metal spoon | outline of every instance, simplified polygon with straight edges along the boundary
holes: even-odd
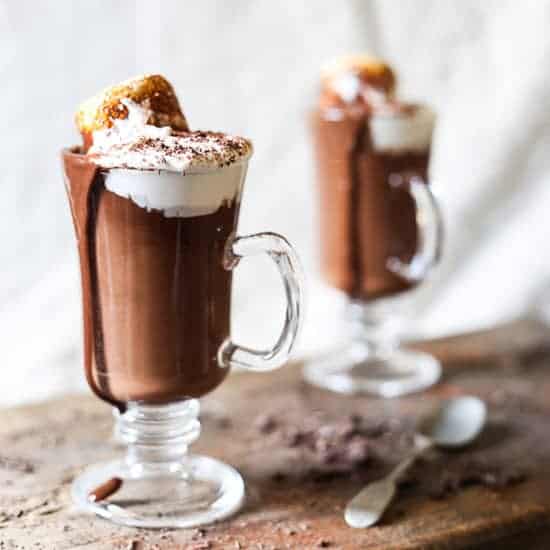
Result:
[[[476,397],[470,396],[464,396],[449,400],[443,403],[439,410],[422,421],[419,427],[419,433],[415,435],[413,452],[393,469],[386,477],[368,485],[349,502],[345,511],[345,519],[348,525],[355,528],[365,528],[375,525],[380,519],[394,497],[398,481],[417,458],[434,446],[445,448],[459,448],[468,444],[475,440],[482,430],[486,422],[487,412],[485,403]]]

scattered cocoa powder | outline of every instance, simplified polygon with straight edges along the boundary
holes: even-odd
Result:
[[[342,419],[334,420],[320,413],[300,416],[301,422],[289,424],[285,416],[267,412],[259,416],[254,423],[255,429],[270,439],[273,445],[294,449],[308,466],[303,481],[309,480],[320,483],[329,482],[338,477],[350,476],[358,482],[369,482],[381,477],[412,450],[414,427],[408,419],[390,418],[375,422],[358,414],[352,414]],[[489,443],[495,438],[489,426],[480,439],[479,446],[490,444],[485,451],[474,445],[458,453],[440,451],[430,460],[420,461],[401,482],[400,486],[434,498],[442,498],[471,485],[481,485],[492,488],[502,488],[522,481],[529,475],[526,461],[510,463],[507,452],[500,451]],[[277,470],[270,478],[277,483],[284,483],[291,477],[292,472]],[[510,424],[519,421],[517,414],[509,419]]]

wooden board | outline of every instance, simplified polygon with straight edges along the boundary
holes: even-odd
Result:
[[[519,548],[524,549],[550,549],[550,364],[546,328],[525,320],[489,331],[422,344],[445,361],[445,379],[436,389],[421,395],[390,401],[369,398],[338,396],[309,387],[301,381],[299,366],[290,366],[273,374],[236,374],[203,402],[203,434],[192,450],[216,456],[238,467],[247,481],[247,500],[244,510],[232,520],[204,529],[150,531],[121,528],[72,508],[69,494],[70,482],[83,466],[112,457],[121,451],[111,439],[112,422],[111,409],[92,396],[73,396],[37,405],[3,410],[0,426],[0,550],[128,549],[141,550],[244,548],[263,549],[357,548],[402,550],[407,549]],[[463,392],[481,394],[491,405],[491,422],[481,441],[466,452],[448,455],[437,452],[415,470],[416,482],[402,490],[398,500],[379,527],[364,531],[347,528],[343,519],[343,507],[364,481],[381,475],[390,464],[366,462],[358,472],[312,477],[316,465],[295,446],[286,445],[276,430],[265,429],[265,415],[289,429],[319,414],[330,424],[355,413],[376,421],[390,418],[415,419],[435,406],[440,397]],[[436,501],[428,490],[449,465],[482,458],[506,468],[513,466],[528,473],[527,480],[505,488],[469,487]],[[400,449],[392,456],[396,461],[406,449]]]

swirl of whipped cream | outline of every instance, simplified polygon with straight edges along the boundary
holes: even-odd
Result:
[[[127,99],[120,100],[128,110],[128,117],[124,119],[115,119],[111,128],[102,129],[93,132],[93,145],[87,153],[91,161],[104,168],[122,168],[142,170],[165,170],[183,172],[217,168],[246,160],[252,154],[252,144],[244,138],[216,132],[195,131],[191,132],[177,132],[168,127],[157,127],[147,123],[151,114],[150,110]]]
[[[168,127],[157,127],[146,123],[150,116],[149,110],[127,99],[122,99],[128,111],[128,118],[113,120],[113,127],[94,131],[93,136],[93,145],[87,153],[89,159],[105,170],[105,185],[108,190],[121,196],[129,198],[139,206],[147,209],[160,210],[168,217],[177,216],[182,217],[202,215],[215,212],[225,201],[231,201],[238,197],[246,172],[248,158],[252,153],[252,143],[244,138],[216,132],[195,131],[191,132],[177,132]]]

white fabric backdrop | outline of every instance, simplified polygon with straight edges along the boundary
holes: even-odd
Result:
[[[431,171],[447,217],[448,239],[444,264],[432,285],[422,291],[422,309],[414,329],[426,333],[442,333],[491,323],[522,311],[545,284],[550,256],[545,247],[550,227],[550,123],[550,1],[465,0],[295,1],[241,0],[233,3],[220,0],[177,1],[111,0],[39,2],[0,0],[0,185],[5,195],[0,207],[0,333],[4,374],[0,387],[0,405],[41,398],[84,386],[81,363],[79,283],[75,244],[59,168],[59,148],[77,140],[72,121],[75,105],[105,85],[142,72],[163,72],[174,84],[193,128],[220,129],[252,137],[257,150],[250,169],[240,229],[242,233],[268,229],[286,234],[301,254],[309,280],[309,312],[302,350],[311,351],[338,338],[335,309],[339,302],[318,284],[316,274],[315,194],[305,114],[315,100],[318,67],[331,55],[367,50],[386,58],[399,70],[402,94],[431,102],[440,113]],[[247,344],[266,344],[280,325],[282,313],[279,283],[267,262],[239,267],[235,295],[235,330]]]

